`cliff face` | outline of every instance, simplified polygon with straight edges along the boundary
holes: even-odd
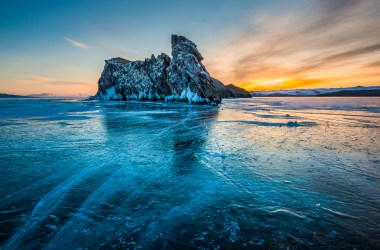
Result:
[[[98,91],[95,98],[102,100],[152,100],[175,101],[184,101],[190,103],[200,103],[217,104],[221,102],[222,97],[221,93],[217,90],[212,79],[204,66],[201,62],[203,58],[193,42],[182,36],[172,35],[171,41],[172,45],[172,59],[167,55],[163,53],[156,57],[154,55],[149,59],[142,61],[130,61],[120,58],[114,58],[106,61],[104,68],[98,83]]]

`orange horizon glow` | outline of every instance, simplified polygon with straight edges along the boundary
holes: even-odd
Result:
[[[19,86],[11,91],[6,89],[0,88],[0,93],[19,95],[44,94],[45,93],[55,96],[89,96],[94,95],[97,91],[97,78],[96,76],[86,81],[77,81],[63,80],[45,77],[31,77],[18,82],[13,86]],[[257,80],[251,80],[235,83],[231,83],[250,92],[259,91],[289,90],[294,89],[305,89],[328,88],[340,88],[362,86],[379,86],[377,82],[369,81],[369,83],[357,83],[347,82],[347,78],[302,78],[300,79],[287,77],[273,78],[268,77]],[[232,82],[222,80],[223,83],[227,85]],[[351,79],[361,78],[360,76],[356,76]],[[29,91],[31,87],[33,87],[33,91]]]
[[[368,83],[354,83],[346,82],[342,80],[328,78],[326,79],[322,78],[318,79],[319,78],[304,79],[279,78],[263,81],[256,81],[254,80],[250,81],[240,82],[235,85],[244,89],[251,92],[258,91],[269,91],[282,90],[305,89],[333,88],[345,88],[361,86],[370,87],[375,86],[379,86],[376,81],[374,84]]]

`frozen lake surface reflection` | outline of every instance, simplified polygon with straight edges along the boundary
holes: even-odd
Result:
[[[380,98],[308,98],[263,98],[224,100],[220,107],[193,106],[181,104],[106,102],[59,99],[0,99],[0,249],[179,249],[207,248],[211,249],[296,248],[379,248],[380,229]]]

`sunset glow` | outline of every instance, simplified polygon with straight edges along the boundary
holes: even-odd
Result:
[[[69,0],[9,0],[1,3],[0,18],[0,250],[31,249],[61,250],[90,249],[380,249],[380,0]]]
[[[51,11],[60,7],[58,2],[32,3],[24,0],[21,5],[10,2],[4,3],[0,11],[0,66],[0,93],[26,94],[49,93],[55,95],[92,95],[96,92],[98,80],[104,64],[104,60],[114,57],[121,57],[131,60],[143,60],[146,55],[157,54],[162,51],[170,55],[169,38],[171,33],[181,34],[192,39],[197,45],[204,58],[204,64],[212,76],[227,84],[232,83],[251,91],[305,88],[319,88],[365,86],[380,86],[380,33],[375,31],[380,30],[380,21],[378,15],[380,8],[379,1],[373,0],[359,1],[354,0],[314,1],[299,0],[293,1],[224,1],[195,1],[189,2],[163,1],[159,3],[143,4],[136,1],[115,1],[111,3],[98,1],[92,3],[69,1],[52,16]],[[115,8],[122,11],[123,15],[114,15]],[[159,6],[160,12],[155,11]]]

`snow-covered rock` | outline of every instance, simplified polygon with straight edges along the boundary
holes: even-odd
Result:
[[[201,62],[203,58],[193,42],[182,36],[172,35],[172,59],[167,55],[163,53],[156,57],[153,54],[150,58],[143,61],[131,61],[121,58],[115,58],[105,61],[105,66],[98,83],[98,91],[95,97],[101,100],[152,100],[175,101],[185,101],[189,103],[203,103],[216,104],[220,103],[222,97],[221,93],[217,90],[212,79],[204,66]]]
[[[170,63],[170,57],[163,53],[156,58],[152,54],[152,57],[143,61],[135,61],[131,62],[127,60],[119,58],[114,58],[106,61],[104,68],[98,83],[98,91],[96,95],[97,98],[103,100],[127,100],[131,99],[142,100],[164,100],[166,95],[171,94],[170,89],[166,81],[166,69]]]

